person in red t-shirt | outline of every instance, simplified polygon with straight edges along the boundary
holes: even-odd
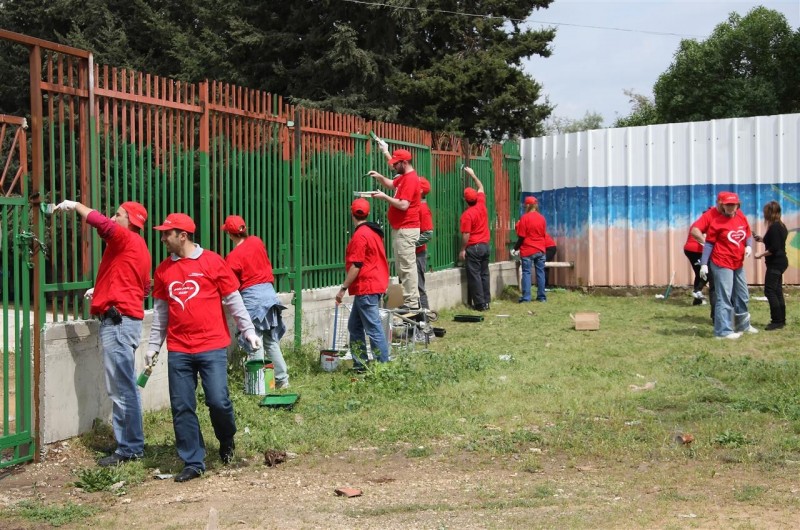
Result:
[[[700,277],[700,260],[702,256],[703,246],[705,242],[705,236],[703,232],[694,229],[704,225],[708,216],[711,211],[717,211],[716,207],[712,207],[705,212],[691,225],[684,248],[684,253],[691,265],[695,274],[693,285],[693,305],[702,305],[704,301],[703,288],[712,282],[710,276],[707,280]]]
[[[106,389],[112,404],[112,424],[117,444],[116,450],[110,455],[100,459],[97,465],[110,466],[142,457],[144,448],[141,400],[136,384],[135,363],[135,352],[141,340],[144,298],[150,290],[151,257],[141,231],[147,219],[147,211],[140,203],[131,201],[122,203],[112,220],[79,202],[66,200],[57,205],[56,210],[75,211],[95,229],[106,244],[94,287],[86,292],[85,297],[91,300],[90,313],[100,320],[100,345],[104,361]]]
[[[388,362],[389,356],[388,343],[381,324],[379,308],[380,299],[387,289],[389,281],[389,270],[383,242],[383,232],[378,224],[366,221],[370,210],[370,204],[366,199],[358,198],[351,205],[351,214],[354,225],[352,237],[346,249],[345,260],[346,276],[335,298],[337,304],[342,302],[343,296],[347,292],[354,297],[353,303],[348,322],[349,337],[354,371],[365,372],[368,361],[365,347],[366,335],[370,340],[372,352],[380,352],[376,359],[380,362]]]
[[[521,281],[522,295],[519,299],[520,303],[531,301],[531,285],[532,267],[536,268],[537,294],[537,301],[546,303],[545,284],[545,274],[546,246],[545,242],[546,226],[545,218],[538,211],[538,202],[535,197],[531,196],[525,198],[526,212],[517,223],[516,228],[518,239],[513,249],[521,256],[522,277]]]
[[[427,266],[427,242],[431,239],[434,229],[432,213],[425,199],[431,189],[431,183],[425,178],[420,176],[421,197],[420,210],[420,237],[416,244],[416,257],[420,306],[424,309],[430,309],[426,290],[425,289],[425,273]]]
[[[465,263],[468,288],[468,299],[467,303],[477,310],[484,311],[490,308],[489,242],[490,234],[486,199],[482,183],[471,168],[466,166],[465,170],[475,183],[478,190],[468,186],[464,191],[464,198],[469,207],[462,213],[460,221],[460,230],[462,234],[462,243],[458,258]]]
[[[168,374],[170,398],[177,452],[185,467],[175,478],[175,482],[184,482],[199,477],[205,470],[205,447],[196,412],[196,391],[198,374],[201,378],[212,425],[219,444],[219,454],[223,463],[228,464],[234,458],[236,425],[227,382],[227,350],[231,340],[223,310],[225,306],[252,349],[260,348],[261,344],[238,290],[239,282],[222,257],[194,243],[195,223],[187,214],[173,212],[155,229],[161,232],[161,239],[170,255],[156,268],[153,294],[155,301],[147,358],[149,365],[166,338],[168,354]]]
[[[273,287],[274,278],[271,264],[264,243],[259,237],[248,234],[244,218],[236,215],[229,215],[222,226],[222,230],[227,233],[235,246],[224,259],[240,282],[239,290],[246,308],[255,327],[256,332],[263,342],[263,348],[254,351],[250,349],[243,336],[239,336],[239,345],[248,352],[248,361],[263,361],[266,353],[274,367],[275,389],[284,389],[289,387],[289,380],[287,366],[280,347],[280,341],[286,330],[281,314],[286,307],[281,304]]]
[[[750,324],[750,316],[748,308],[749,294],[743,267],[744,258],[751,256],[753,239],[749,224],[743,215],[737,215],[740,205],[738,194],[728,193],[720,198],[724,213],[715,217],[707,231],[701,263],[700,276],[706,279],[710,266],[715,282],[715,301],[714,334],[717,338],[738,339],[743,332],[754,333],[759,332]]]
[[[398,309],[407,311],[420,308],[416,259],[416,243],[420,236],[420,216],[419,211],[421,199],[419,177],[411,164],[412,154],[406,149],[397,149],[389,157],[388,148],[384,149],[382,144],[382,149],[390,165],[397,174],[393,180],[385,177],[376,171],[370,171],[368,174],[382,183],[386,188],[395,190],[393,198],[380,191],[373,193],[373,198],[384,200],[389,203],[388,219],[392,229],[392,244],[395,263],[395,270],[402,286],[404,302]]]

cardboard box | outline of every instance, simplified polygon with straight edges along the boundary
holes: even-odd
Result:
[[[574,315],[570,315],[575,325],[575,330],[600,330],[600,315],[596,312],[579,312]]]

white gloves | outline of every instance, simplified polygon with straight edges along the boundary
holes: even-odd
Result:
[[[746,246],[745,249],[745,257],[748,258],[751,256],[752,252],[752,250],[750,246]]]
[[[259,350],[262,346],[262,342],[260,337],[253,331],[249,331],[245,336],[245,339],[248,343],[252,350]]]
[[[67,211],[74,211],[78,203],[75,201],[68,200],[64,200],[56,206],[57,211],[58,210]]]
[[[701,265],[699,273],[700,277],[704,280],[707,280],[708,276],[708,265]]]
[[[377,139],[376,141],[380,149],[383,153],[388,153],[389,150],[388,143],[381,139]]]
[[[158,355],[158,352],[154,351],[148,351],[145,355],[145,364],[152,367],[154,365]]]
[[[520,253],[520,251],[516,249],[512,249],[509,254],[513,257],[519,257]]]
[[[85,299],[90,300],[94,297],[93,296],[94,288],[90,288],[85,292],[84,297]]]

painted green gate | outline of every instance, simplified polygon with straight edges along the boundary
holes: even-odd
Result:
[[[22,118],[0,115],[0,296],[2,300],[2,328],[0,386],[2,390],[2,429],[0,433],[0,468],[32,460],[35,452],[32,429],[32,396],[31,356],[32,350],[31,332],[32,318],[31,308],[32,290],[31,285],[33,268],[32,253],[37,251],[37,239],[31,229],[28,187],[26,124]]]

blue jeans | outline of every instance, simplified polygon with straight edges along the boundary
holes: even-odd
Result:
[[[141,398],[137,388],[134,363],[135,353],[141,338],[142,321],[124,316],[120,325],[114,325],[111,319],[104,319],[100,325],[100,342],[103,355],[107,393],[112,402],[112,424],[117,444],[116,453],[123,456],[143,456],[144,438],[142,422]]]
[[[197,375],[201,377],[205,400],[216,437],[221,443],[232,439],[236,431],[233,407],[229,397],[227,373],[227,353],[225,349],[220,349],[194,354],[170,351],[168,359],[168,373],[170,400],[177,451],[179,456],[186,466],[201,472],[205,470],[205,446],[196,411],[197,404],[196,399]]]
[[[522,284],[522,295],[520,302],[531,301],[531,284],[532,266],[535,266],[536,272],[537,294],[537,301],[546,301],[545,286],[545,252],[539,252],[530,256],[521,258],[521,262],[522,274],[521,278]]]
[[[750,326],[750,316],[748,308],[749,294],[743,268],[734,270],[717,266],[709,260],[709,266],[713,275],[715,286],[714,336],[723,337],[735,332],[741,332],[747,330]]]
[[[355,295],[348,323],[349,338],[354,367],[360,367],[367,362],[365,343],[365,335],[370,338],[373,355],[379,352],[376,357],[379,362],[388,362],[389,358],[388,345],[381,323],[379,308],[380,294],[370,294],[366,295]]]

